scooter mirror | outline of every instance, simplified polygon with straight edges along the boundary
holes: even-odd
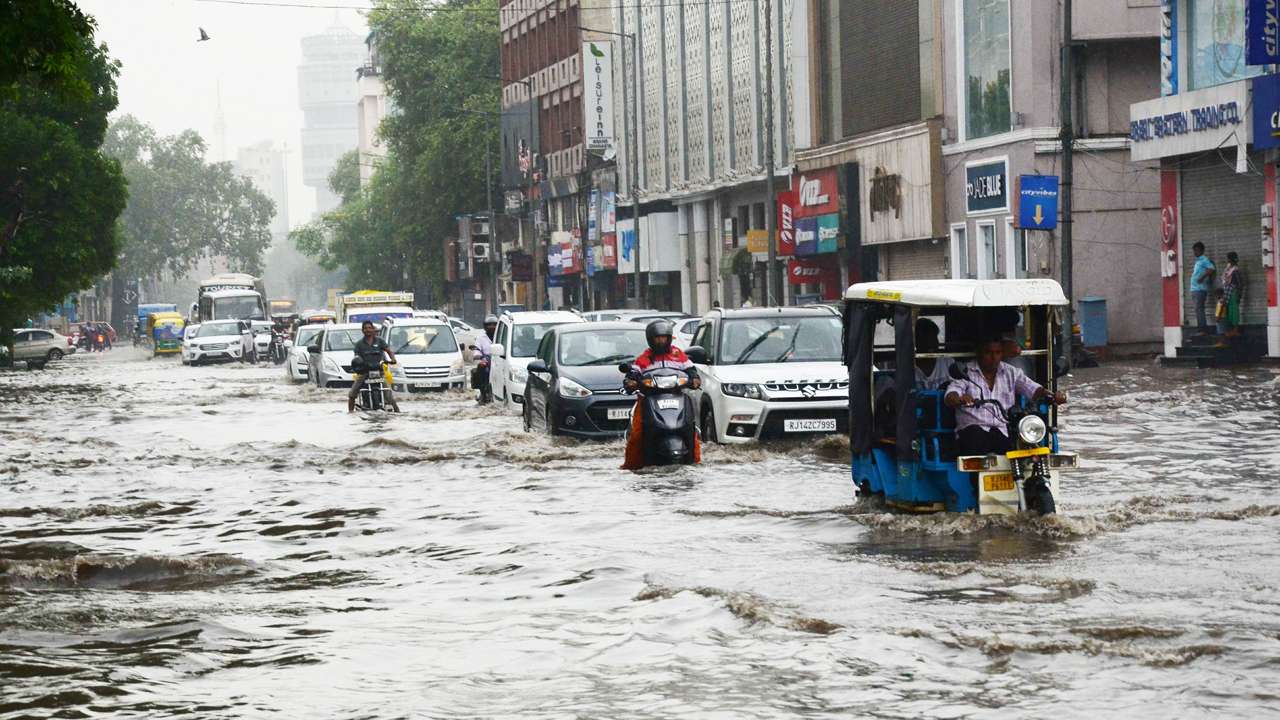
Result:
[[[632,368],[631,364],[627,362],[623,362],[618,365],[618,369],[621,373],[626,374],[630,372]]]

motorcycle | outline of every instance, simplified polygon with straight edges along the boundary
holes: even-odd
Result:
[[[274,327],[271,332],[271,338],[268,350],[268,357],[274,364],[279,365],[284,363],[287,358],[288,353],[285,344],[285,337],[284,332]]]
[[[641,413],[641,433],[645,466],[658,465],[693,464],[695,460],[695,434],[697,430],[693,405],[686,393],[690,379],[686,372],[671,368],[655,368],[645,373],[636,389],[623,391],[639,393],[641,397],[636,411]],[[625,375],[633,369],[630,363],[622,363],[617,368]]]
[[[386,410],[388,405],[394,405],[394,399],[391,395],[392,380],[388,364],[384,361],[380,363],[376,371],[368,372],[357,398],[357,406],[364,411],[373,411]]]

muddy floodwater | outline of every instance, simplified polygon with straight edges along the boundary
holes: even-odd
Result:
[[[518,417],[478,406],[461,393],[413,397],[400,416],[347,415],[343,393],[291,385],[274,365],[189,368],[120,351],[72,357],[44,372],[0,371],[0,718],[51,717],[343,718],[1260,717],[1280,713],[1280,378],[1273,369],[1170,371],[1142,361],[1081,372],[1069,381],[1063,445],[1082,454],[1084,467],[1064,480],[1059,516],[1042,519],[896,515],[852,498],[846,439],[745,448],[708,447],[703,466],[636,474],[620,471],[621,443],[583,443],[524,434]]]

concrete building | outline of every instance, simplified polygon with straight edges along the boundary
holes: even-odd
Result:
[[[370,33],[365,40],[367,50],[364,63],[356,70],[359,99],[357,103],[358,140],[361,186],[367,185],[379,163],[386,157],[386,149],[378,134],[381,123],[390,111],[389,101],[381,75],[381,61],[374,32]]]
[[[287,239],[289,228],[289,209],[285,151],[276,147],[272,141],[264,140],[252,145],[238,150],[234,166],[236,173],[251,180],[256,188],[270,197],[275,204],[276,212],[271,224],[271,232],[274,243]]]
[[[357,79],[354,71],[364,64],[366,49],[358,35],[340,24],[335,24],[320,34],[304,37],[302,41],[303,58],[298,68],[299,105],[303,111],[302,148],[303,183],[316,190],[318,214],[337,207],[339,200],[328,188],[328,176],[340,156],[358,146]]]
[[[1265,354],[1280,358],[1280,308],[1276,257],[1277,163],[1280,155],[1280,75],[1273,74],[1278,57],[1251,63],[1252,47],[1266,48],[1263,37],[1270,23],[1246,23],[1247,0],[1163,0],[1159,5],[1160,43],[1145,50],[1157,54],[1160,69],[1160,97],[1132,105],[1128,118],[1132,160],[1159,162],[1158,201],[1162,210],[1159,232],[1144,236],[1149,266],[1160,277],[1143,279],[1160,292],[1165,357],[1201,362],[1248,360]],[[1227,266],[1226,253],[1235,252],[1247,283],[1240,309],[1241,337],[1231,339],[1224,353],[1195,348],[1198,321],[1190,284],[1196,242],[1205,244],[1205,255],[1218,266],[1214,285],[1220,288]],[[1210,293],[1206,303],[1207,325],[1214,326],[1214,297]]]

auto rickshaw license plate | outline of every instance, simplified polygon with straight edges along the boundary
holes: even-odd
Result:
[[[1008,473],[987,475],[983,479],[983,487],[985,492],[993,492],[1014,490],[1014,482],[1013,475]]]

